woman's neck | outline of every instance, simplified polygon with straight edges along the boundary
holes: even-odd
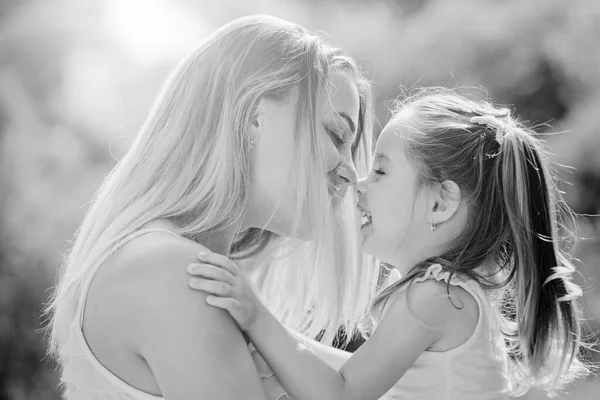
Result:
[[[194,238],[195,241],[208,249],[212,252],[224,255],[229,257],[230,250],[237,231],[238,229],[230,228],[208,234],[204,236]],[[161,227],[167,229],[175,231],[173,232],[181,231],[181,224],[176,221],[164,219],[160,219],[153,222],[149,225],[157,227]]]
[[[229,256],[230,251],[235,235],[234,231],[227,231],[225,232],[216,232],[213,234],[201,237],[197,239],[198,243],[209,249],[212,252],[224,255]]]

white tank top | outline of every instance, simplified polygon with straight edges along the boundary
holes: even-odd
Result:
[[[108,257],[107,253],[91,271],[90,275],[84,282],[73,321],[71,323],[67,339],[60,351],[60,356],[63,368],[61,378],[65,391],[65,399],[70,400],[158,400],[164,398],[141,391],[128,384],[102,365],[94,355],[87,343],[83,333],[82,326],[87,295],[93,278],[100,267]],[[283,400],[290,399],[283,388],[275,378],[272,372],[253,346],[249,344],[249,350],[259,375],[268,400]],[[179,236],[172,231],[161,228],[147,228],[136,232],[124,240],[119,246],[122,246],[132,240],[148,233],[157,232],[164,232]]]
[[[472,336],[465,342],[457,347],[446,351],[424,351],[411,367],[403,376],[385,395],[383,399],[438,400],[508,400],[507,356],[503,337],[500,330],[496,312],[485,292],[477,282],[469,278],[455,274],[450,280],[450,273],[443,270],[439,263],[429,267],[424,276],[415,279],[416,282],[433,279],[461,287],[471,294],[477,302],[479,310],[479,318]]]

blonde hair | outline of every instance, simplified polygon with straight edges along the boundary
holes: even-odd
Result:
[[[59,281],[46,311],[50,317],[50,353],[55,355],[66,338],[68,327],[74,316],[83,283],[97,265],[121,243],[150,222],[160,219],[186,220],[177,226],[179,233],[195,241],[240,223],[248,198],[247,189],[252,176],[248,124],[260,98],[283,99],[296,87],[299,93],[295,139],[299,210],[312,210],[317,240],[301,245],[285,258],[278,258],[264,269],[259,268],[256,273],[264,297],[284,323],[291,328],[312,336],[325,331],[324,338],[331,341],[339,328],[354,333],[357,323],[367,311],[371,290],[369,284],[377,277],[371,262],[365,269],[361,267],[359,258],[348,249],[357,248],[353,213],[348,212],[351,202],[338,200],[339,206],[332,205],[328,177],[322,159],[323,135],[316,131],[316,103],[332,70],[343,70],[354,80],[360,92],[359,142],[355,150],[355,159],[360,173],[366,173],[371,151],[370,135],[372,122],[370,85],[361,75],[353,60],[298,25],[269,16],[249,16],[230,22],[212,34],[202,45],[179,64],[165,84],[135,142],[127,154],[112,170],[97,193],[60,271]],[[255,255],[266,248],[277,236],[262,229],[252,228],[239,233],[231,249],[233,257],[242,258]],[[354,237],[332,243],[335,232],[346,232]]]
[[[374,304],[374,314],[379,314],[392,293],[423,274],[430,265],[438,263],[451,274],[459,273],[474,279],[499,298],[498,312],[501,319],[510,358],[509,376],[513,395],[522,395],[531,387],[540,387],[553,394],[575,379],[590,372],[579,357],[582,340],[580,325],[580,310],[576,300],[583,292],[571,279],[575,268],[568,254],[573,239],[568,228],[573,216],[555,184],[556,177],[551,160],[535,132],[520,124],[508,110],[484,101],[471,101],[446,88],[425,88],[396,105],[395,115],[409,110],[408,118],[401,122],[408,128],[403,136],[407,144],[407,154],[417,167],[422,185],[449,180],[457,183],[469,208],[467,226],[448,251],[417,264],[400,280],[390,285],[379,294]],[[497,269],[480,273],[478,268],[491,257]]]

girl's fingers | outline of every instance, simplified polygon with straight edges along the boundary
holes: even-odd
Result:
[[[191,278],[189,281],[189,286],[194,289],[199,290],[219,296],[227,296],[233,293],[232,287],[227,283],[220,281],[198,278]]]
[[[234,280],[233,275],[228,271],[220,267],[207,264],[189,264],[187,267],[187,272],[191,275],[207,278],[224,282],[232,285]]]
[[[235,310],[239,309],[239,303],[236,299],[228,298],[224,298],[213,296],[207,296],[206,301],[209,305],[227,310],[231,315]]]
[[[233,275],[241,275],[241,271],[235,262],[232,261],[228,258],[222,255],[214,253],[209,253],[201,252],[197,254],[197,258],[204,263],[212,264],[223,268],[228,271]]]

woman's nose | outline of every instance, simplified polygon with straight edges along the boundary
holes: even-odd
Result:
[[[358,175],[356,169],[353,163],[345,160],[338,167],[336,170],[337,184],[341,186],[351,186],[357,183]]]

